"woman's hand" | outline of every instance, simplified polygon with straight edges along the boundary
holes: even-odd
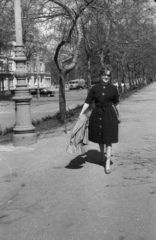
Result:
[[[118,123],[119,125],[121,122],[121,120],[119,116],[119,104],[115,105],[115,110],[117,115]]]
[[[122,123],[121,122],[121,120],[119,116],[118,117],[118,124]]]
[[[88,108],[89,106],[89,104],[85,103],[84,103],[83,107],[80,113],[79,118],[81,117]]]

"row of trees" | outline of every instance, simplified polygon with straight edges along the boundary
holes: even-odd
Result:
[[[65,81],[71,77],[75,78],[80,76],[86,79],[88,84],[88,89],[90,89],[92,80],[94,82],[98,80],[98,72],[101,67],[109,67],[112,71],[112,79],[118,81],[119,85],[122,83],[129,83],[130,87],[134,84],[135,79],[142,79],[151,77],[156,74],[156,42],[155,44],[156,35],[155,10],[156,6],[151,4],[148,0],[56,0],[22,0],[23,41],[27,49],[27,58],[30,58],[38,50],[36,46],[41,45],[44,56],[48,64],[48,68],[52,70],[60,84],[60,110],[62,119],[65,120],[65,111],[66,107],[65,94]],[[0,17],[1,28],[0,29],[0,44],[4,46],[9,39],[14,39],[13,19],[8,16],[13,16],[13,0],[2,0],[2,5]]]

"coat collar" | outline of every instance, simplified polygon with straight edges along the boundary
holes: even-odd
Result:
[[[110,82],[106,83],[105,84],[102,80],[100,83],[101,85],[106,87],[110,85]]]

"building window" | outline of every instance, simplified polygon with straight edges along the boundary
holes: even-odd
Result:
[[[43,72],[43,63],[40,63],[40,71]]]
[[[31,66],[29,62],[27,64],[27,71],[30,72],[31,72]]]
[[[11,56],[12,56],[12,48],[10,46],[8,50],[8,55]]]
[[[0,70],[1,72],[5,72],[7,70],[7,66],[5,62],[1,61],[0,64]]]
[[[12,71],[12,62],[9,62],[8,66],[9,64],[9,71]]]
[[[35,64],[34,62],[33,67],[34,72],[36,72],[37,68],[36,67],[36,62]]]
[[[30,78],[28,78],[28,86],[30,86]]]
[[[4,55],[4,50],[1,46],[0,49],[0,55]]]
[[[43,86],[43,77],[41,77],[41,86]]]
[[[2,71],[3,67],[3,62],[0,62],[0,71]]]
[[[37,86],[37,76],[34,81],[35,86]]]

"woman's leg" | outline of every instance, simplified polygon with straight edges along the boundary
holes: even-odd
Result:
[[[100,163],[105,163],[105,157],[104,148],[104,144],[99,144],[99,146],[101,154]]]
[[[106,156],[107,160],[106,158],[106,164],[105,169],[106,173],[110,173],[111,171],[110,165],[111,163],[111,156],[112,144],[106,144]]]

